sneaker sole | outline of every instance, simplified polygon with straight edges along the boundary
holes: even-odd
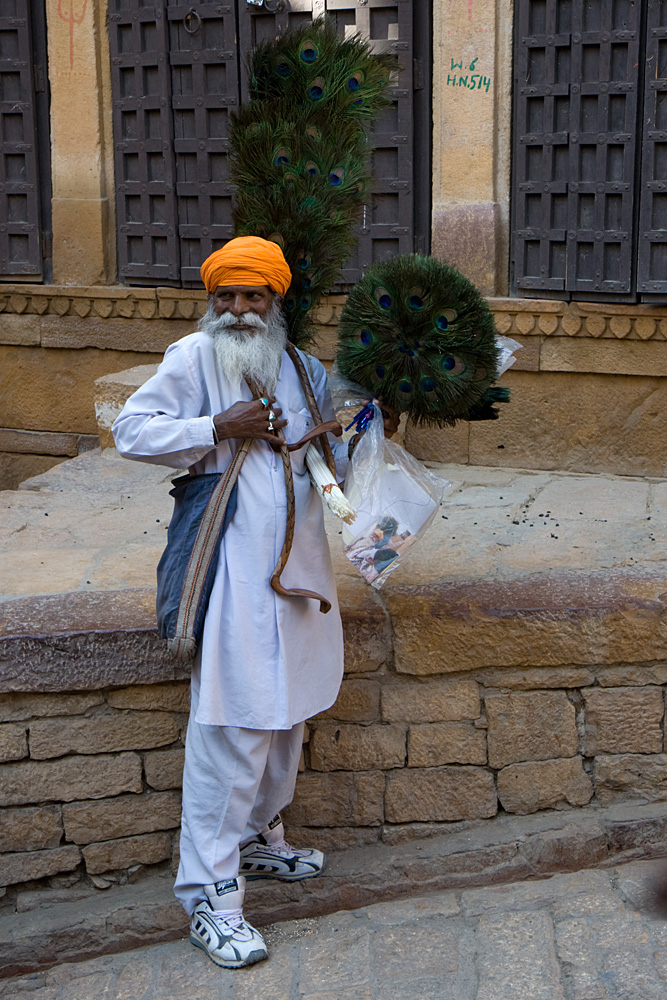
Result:
[[[245,876],[247,882],[262,880],[278,881],[287,882],[292,882],[317,877],[322,873],[322,869],[319,871],[305,874],[295,875],[280,875],[260,873],[248,873],[241,870],[241,874]]]
[[[206,953],[213,963],[220,967],[232,969],[236,969],[252,965],[268,958],[268,952],[260,950],[253,951],[243,960],[223,960],[213,955],[206,946],[196,935],[190,934],[189,939],[192,944]]]

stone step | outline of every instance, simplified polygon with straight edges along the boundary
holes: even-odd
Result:
[[[380,902],[441,891],[546,878],[554,874],[615,865],[628,861],[666,856],[667,852],[667,803],[607,808],[593,812],[550,812],[527,817],[501,816],[492,821],[453,824],[448,834],[332,853],[321,877],[287,885],[266,882],[249,884],[245,912],[260,927],[279,921],[318,916]],[[96,891],[72,902],[50,901],[63,899],[63,891],[21,892],[16,913],[0,915],[0,976],[10,976],[186,936],[187,920],[172,893],[172,880],[168,872],[153,870],[135,874],[139,881]]]

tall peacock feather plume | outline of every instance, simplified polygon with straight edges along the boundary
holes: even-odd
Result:
[[[441,426],[452,425],[459,419],[493,419],[499,415],[492,404],[509,400],[509,390],[492,386],[497,374],[498,357],[493,316],[485,300],[472,283],[459,272],[434,258],[415,255],[404,255],[373,266],[351,292],[342,313],[339,330],[338,366],[343,374],[394,408],[408,413],[415,422]]]
[[[370,178],[369,127],[388,100],[389,75],[396,64],[390,56],[373,55],[369,44],[357,37],[341,39],[332,21],[320,19],[276,40],[258,45],[250,67],[251,100],[233,116],[231,131],[231,174],[238,189],[234,217],[236,235],[257,235],[279,243],[291,268],[292,282],[283,303],[291,341],[302,347],[313,334],[309,311],[319,295],[334,285],[356,245],[354,227],[364,202]]]

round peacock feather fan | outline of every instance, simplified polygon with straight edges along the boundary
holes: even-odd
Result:
[[[497,377],[498,353],[494,320],[486,301],[470,280],[453,268],[433,258],[416,255],[401,255],[373,266],[351,292],[342,313],[339,328],[338,366],[343,375],[359,384],[387,405],[408,414],[415,422],[441,426],[454,425],[458,419],[493,419],[499,415],[492,404],[509,399],[509,390],[491,386]]]

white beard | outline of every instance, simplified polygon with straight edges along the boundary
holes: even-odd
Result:
[[[275,390],[287,337],[287,326],[279,305],[274,301],[264,319],[254,312],[248,312],[238,317],[229,312],[218,315],[214,312],[212,301],[199,324],[199,329],[213,338],[216,357],[220,370],[235,388],[246,375],[258,382],[272,395]],[[241,321],[258,332],[233,329],[233,325]]]

